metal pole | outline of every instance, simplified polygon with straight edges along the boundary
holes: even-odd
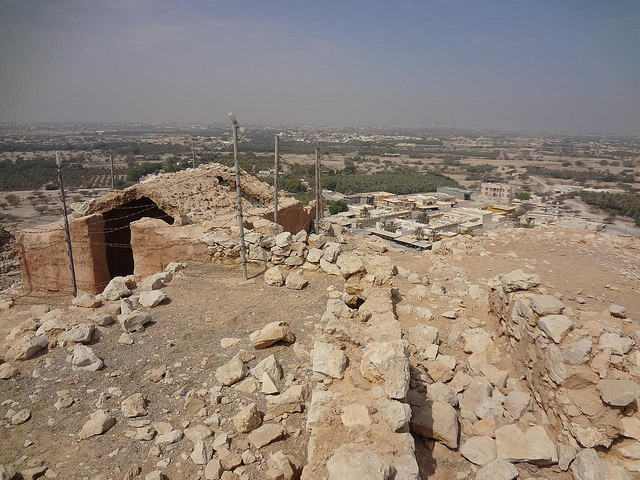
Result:
[[[319,149],[317,146],[315,149],[315,168],[316,198],[316,226],[315,230],[318,235],[320,232],[320,224],[322,217],[322,192],[321,181],[320,160]]]
[[[240,173],[238,155],[238,126],[237,122],[234,122],[233,127],[234,155],[236,188],[237,200],[237,214],[240,239],[240,250],[243,269],[243,277],[246,282],[247,279],[247,267],[244,238],[243,217],[242,210],[240,180]]]
[[[195,150],[194,145],[193,138],[191,138],[192,157],[192,165],[194,169],[195,167]]]
[[[114,169],[113,156],[114,155],[110,154],[110,158],[111,176],[111,184],[112,190],[115,190],[115,184]]]
[[[275,149],[274,182],[274,223],[278,224],[278,186],[279,164],[279,136],[275,134]]]
[[[67,210],[63,184],[61,164],[61,158],[59,152],[56,150],[55,157],[56,155],[57,173],[63,208],[63,212],[66,236],[66,240],[68,249],[73,290],[74,297],[77,297],[77,288],[74,264],[70,234],[69,224],[67,214]]]

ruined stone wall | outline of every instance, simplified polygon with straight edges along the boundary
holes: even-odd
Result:
[[[20,260],[23,289],[30,290],[72,292],[72,284],[64,226],[55,224],[27,232],[19,232],[16,236],[16,247]],[[106,260],[103,216],[98,214],[70,221],[70,232],[73,249],[74,263],[78,289],[92,293],[100,293],[108,283],[110,278]]]
[[[537,402],[544,410],[551,425],[556,427],[559,440],[569,448],[604,448],[630,472],[640,472],[640,457],[635,452],[640,451],[640,416],[637,412],[640,389],[637,382],[640,372],[640,352],[636,343],[637,327],[627,319],[625,308],[613,305],[609,311],[575,313],[555,296],[548,295],[540,284],[540,276],[517,271],[496,277],[492,282],[490,296],[490,309],[500,320],[502,330],[509,342],[513,363],[524,377]]]
[[[293,204],[287,205],[283,208],[279,208],[278,213],[278,224],[282,226],[284,230],[293,233],[303,230],[309,232],[316,213],[315,209],[315,205],[312,205],[305,207],[299,202]],[[273,212],[270,211],[262,217],[273,222],[274,217]]]
[[[187,225],[183,226],[169,225],[162,220],[145,218],[131,223],[131,243],[134,260],[134,276],[138,280],[165,269],[172,262],[178,262],[186,260],[207,261],[209,257],[206,244],[200,240],[206,229],[205,225]]]

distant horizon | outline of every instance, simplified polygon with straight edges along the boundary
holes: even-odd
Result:
[[[420,125],[414,124],[343,124],[283,123],[267,122],[242,122],[239,118],[239,123],[245,127],[294,128],[304,127],[317,128],[358,128],[391,129],[395,128],[404,129],[422,129],[426,131],[468,131],[489,133],[493,132],[535,135],[565,135],[578,136],[583,135],[592,136],[596,135],[615,136],[640,137],[640,132],[569,130],[550,130],[485,126]],[[55,126],[76,125],[99,125],[176,126],[212,127],[221,128],[228,127],[231,132],[230,123],[226,122],[153,121],[61,121],[60,121],[26,121],[22,122],[0,121],[0,127],[12,126],[49,125]]]

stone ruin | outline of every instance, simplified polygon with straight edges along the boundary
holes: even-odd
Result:
[[[69,220],[78,289],[95,294],[101,292],[113,277],[132,275],[139,279],[164,269],[171,261],[191,260],[208,261],[216,252],[211,252],[212,238],[226,234],[237,238],[235,174],[233,169],[219,164],[209,164],[173,174],[160,174],[121,191],[114,191],[84,204],[72,205],[74,211]],[[70,291],[71,282],[63,222],[16,233],[16,245],[20,261],[23,288],[27,290]],[[241,172],[242,199],[245,227],[251,229],[256,221],[273,219],[274,188],[245,172]],[[314,206],[305,207],[297,200],[282,196],[279,200],[278,222],[284,230],[294,232],[309,230],[315,214]]]

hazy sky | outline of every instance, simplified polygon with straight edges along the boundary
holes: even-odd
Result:
[[[266,123],[442,125],[523,129],[640,133],[640,0],[474,0],[384,1],[149,0],[0,0],[0,122],[27,121],[110,121],[223,122],[231,109],[241,122]]]

